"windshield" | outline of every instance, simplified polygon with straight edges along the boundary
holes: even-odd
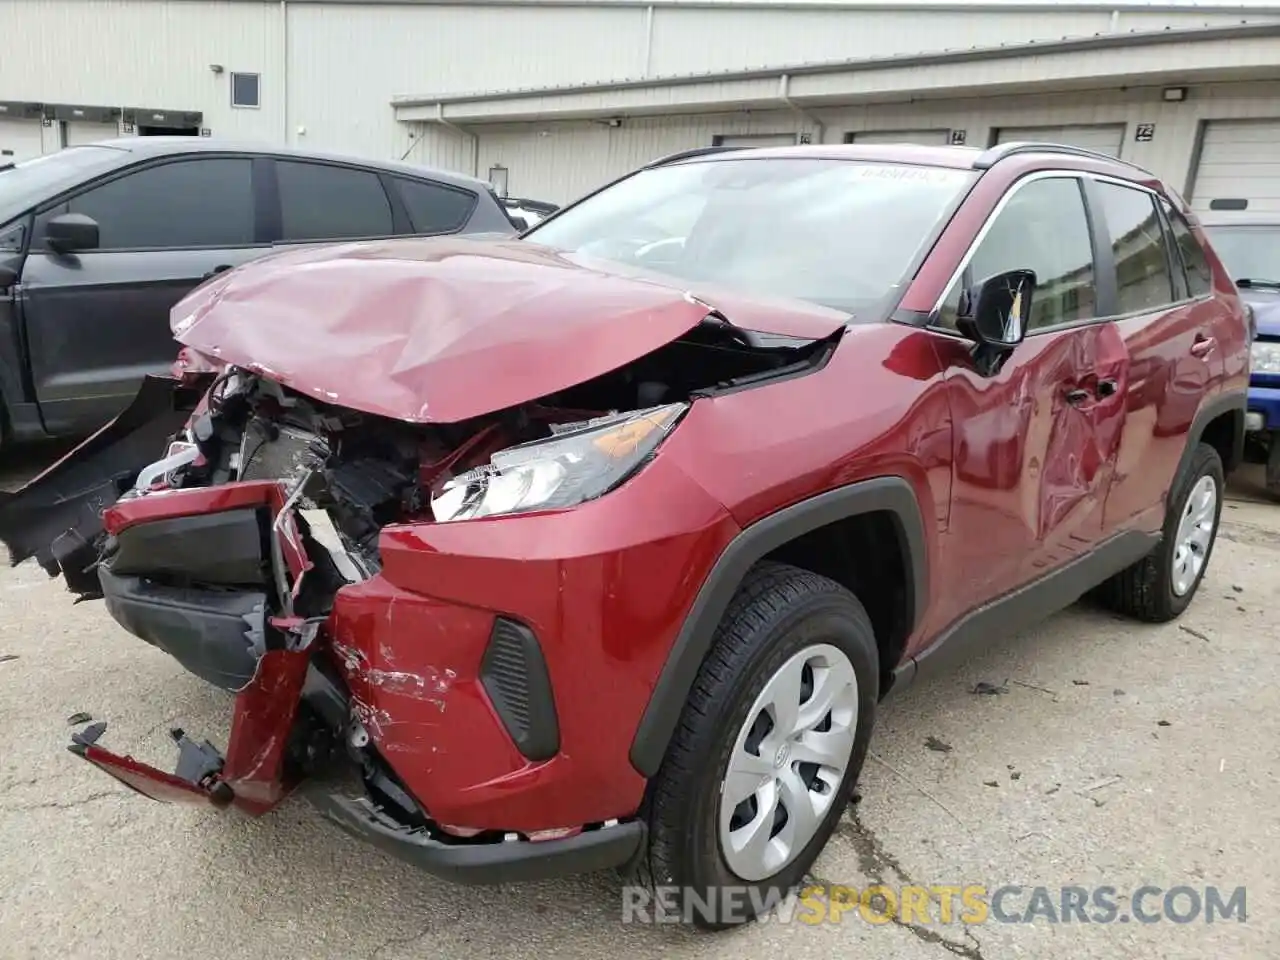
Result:
[[[96,146],[76,146],[55,153],[23,161],[13,166],[0,169],[0,217],[9,211],[18,212],[63,187],[71,185],[88,176],[111,169],[120,162],[122,151],[113,148]]]
[[[828,159],[794,158],[745,158],[676,164],[641,171],[536,227],[526,239],[558,249],[639,267],[694,283],[722,285],[765,296],[801,299],[854,314],[877,305],[905,280],[918,255],[977,177],[973,172],[942,168]]]
[[[1206,231],[1219,257],[1223,262],[1232,278],[1236,280],[1247,279],[1257,281],[1280,281],[1280,223],[1205,227]]]

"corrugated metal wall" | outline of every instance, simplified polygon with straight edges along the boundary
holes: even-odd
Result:
[[[4,37],[0,59],[0,100],[140,107],[180,111],[203,111],[205,126],[224,136],[280,141],[284,133],[282,84],[283,18],[279,3],[206,0],[199,2],[153,2],[149,0],[0,0],[0,33]],[[262,108],[232,109],[229,79],[232,71],[262,74]],[[219,75],[209,68],[216,64],[225,68]]]
[[[822,129],[792,113],[780,112],[630,120],[615,128],[592,122],[508,125],[480,128],[480,176],[495,164],[507,167],[510,193],[564,202],[594,186],[665,153],[710,144],[716,134],[797,132],[830,143],[843,143],[846,134],[873,130],[879,139],[896,129],[908,137],[922,130],[963,131],[967,146],[991,146],[1000,128],[1060,126],[1125,125],[1121,156],[1146,167],[1181,189],[1188,183],[1203,122],[1211,118],[1280,118],[1280,83],[1216,83],[1189,88],[1186,102],[1163,102],[1159,88],[1082,97],[1079,93],[875,105],[815,111]],[[1136,141],[1138,124],[1152,124],[1151,140]]]
[[[796,115],[778,112],[761,112],[748,115],[701,115],[694,117],[647,118],[628,121],[618,128],[595,122],[499,126],[484,129],[481,134],[479,175],[485,177],[492,166],[505,166],[510,171],[509,190],[512,195],[563,202],[593,186],[608,181],[650,161],[693,146],[710,145],[715,135],[768,134],[799,132]]]
[[[655,155],[708,143],[716,133],[820,133],[808,121],[789,113],[628,120],[620,128],[584,123],[478,129],[480,138],[433,124],[396,122],[390,103],[393,96],[528,87],[962,47],[1097,33],[1278,18],[1272,14],[1221,13],[1204,6],[1177,12],[1048,9],[1037,13],[997,13],[978,11],[798,10],[656,7],[429,6],[406,3],[284,3],[272,0],[0,0],[6,50],[0,60],[0,99],[202,110],[213,135],[261,139],[380,157],[406,158],[484,175],[494,164],[509,166],[511,190],[562,201]],[[985,144],[997,126],[1156,122],[1157,136],[1144,144],[1127,137],[1124,154],[1181,183],[1193,154],[1200,119],[1280,114],[1275,88],[1224,85],[1195,91],[1188,103],[1162,104],[1156,92],[878,105],[822,112],[826,140],[838,143],[847,131],[905,129],[965,129],[968,144]],[[233,70],[261,73],[263,105],[255,111],[230,107],[229,76]]]
[[[1228,24],[1275,17],[1221,13],[1205,8],[1172,13],[1123,12],[1114,19],[1104,6],[1091,11],[1047,9],[1035,12],[941,10],[926,12],[918,10],[809,10],[757,9],[730,11],[704,8],[683,9],[664,7],[655,9],[650,75],[667,75],[824,60],[856,59],[945,50],[1129,31]]]

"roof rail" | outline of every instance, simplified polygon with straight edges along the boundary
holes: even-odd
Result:
[[[1150,175],[1149,171],[1129,161],[1097,151],[1069,145],[1049,142],[1025,141],[1018,141],[998,144],[984,151],[972,163],[973,169],[986,170],[1008,157],[1029,153],[1047,153],[1069,155],[1125,165]]]
[[[654,160],[645,165],[644,168],[657,167],[687,159],[708,155],[726,152],[739,152],[756,148],[739,146],[722,146],[710,146],[693,148],[671,154]]]

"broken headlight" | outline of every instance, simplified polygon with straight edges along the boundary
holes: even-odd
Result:
[[[550,438],[502,450],[491,457],[490,463],[449,480],[430,504],[436,520],[441,522],[568,507],[599,497],[624,481],[649,457],[674,426],[688,405],[679,403],[605,417],[563,428]]]

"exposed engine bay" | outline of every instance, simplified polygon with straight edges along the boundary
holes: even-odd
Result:
[[[283,481],[289,490],[289,506],[303,518],[310,539],[325,548],[343,582],[355,582],[379,571],[378,539],[383,526],[422,521],[442,522],[535,507],[558,508],[601,495],[638,467],[644,458],[610,461],[609,453],[580,441],[616,425],[652,451],[692,399],[815,368],[828,355],[835,342],[761,336],[713,319],[630,365],[550,397],[465,423],[414,425],[341,407],[289,390],[272,380],[233,367],[220,374],[209,389],[206,409],[193,419],[165,457],[143,470],[125,497],[143,496],[154,487],[183,489],[259,480]],[[600,464],[585,464],[571,477],[555,466],[557,454],[577,462],[598,454]],[[528,505],[530,490],[547,493]],[[636,422],[645,424],[644,437],[634,435]]]

